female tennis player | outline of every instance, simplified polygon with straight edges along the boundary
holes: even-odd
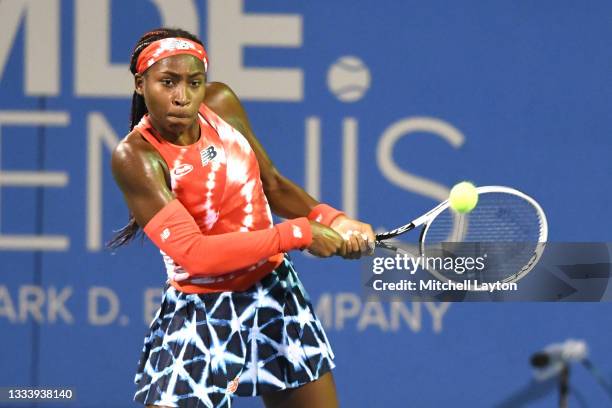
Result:
[[[375,240],[371,226],[349,218],[340,211],[318,202],[279,173],[254,135],[244,110],[235,94],[223,83],[206,83],[207,56],[201,41],[184,30],[162,28],[146,33],[138,42],[132,55],[130,68],[136,81],[131,116],[131,131],[118,145],[112,156],[113,175],[123,193],[130,212],[130,221],[108,244],[114,248],[129,242],[142,230],[160,249],[168,276],[160,307],[146,337],[135,380],[138,389],[133,399],[148,406],[197,407],[230,407],[233,396],[262,396],[266,407],[336,407],[337,399],[332,373],[333,354],[321,324],[287,254],[290,250],[305,249],[321,258],[336,255],[348,258],[359,258]],[[270,211],[288,220],[274,226]]]

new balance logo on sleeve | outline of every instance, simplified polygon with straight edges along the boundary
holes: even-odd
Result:
[[[292,228],[292,232],[294,237],[299,239],[303,237],[302,231],[301,228],[295,225],[293,225]]]
[[[170,236],[170,232],[169,228],[165,228],[160,235],[160,237],[164,243]]]

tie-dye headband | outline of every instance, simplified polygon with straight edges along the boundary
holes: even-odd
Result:
[[[137,73],[141,74],[156,62],[160,60],[174,55],[185,54],[192,55],[203,61],[205,73],[207,70],[208,63],[206,51],[203,46],[191,40],[183,38],[164,38],[149,44],[146,48],[142,50],[137,60],[136,69]]]

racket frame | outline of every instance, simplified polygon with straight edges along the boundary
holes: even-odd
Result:
[[[536,200],[522,192],[510,187],[492,185],[494,186],[483,186],[475,188],[478,194],[495,193],[504,193],[517,196],[525,200],[534,207],[538,215],[540,222],[540,233],[534,254],[526,264],[517,272],[505,278],[501,283],[516,282],[529,273],[537,263],[542,256],[548,237],[548,225],[546,216],[542,208]],[[402,235],[418,227],[423,226],[419,239],[419,255],[425,256],[425,241],[428,229],[432,222],[436,217],[450,206],[449,200],[445,200],[429,211],[409,223],[390,231],[380,233],[376,235],[376,246],[388,249],[398,249],[382,241],[384,241]],[[430,273],[440,280],[446,282],[450,280],[437,271],[428,269]]]

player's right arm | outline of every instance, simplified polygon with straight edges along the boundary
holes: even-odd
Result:
[[[113,152],[111,164],[113,175],[124,195],[127,205],[138,223],[153,242],[191,275],[198,276],[220,275],[250,266],[262,260],[281,252],[308,247],[310,251],[320,256],[330,256],[336,253],[337,249],[326,233],[327,228],[302,218],[285,221],[270,229],[247,232],[234,232],[216,235],[203,235],[193,218],[182,204],[178,201],[169,188],[169,175],[163,160],[155,150],[137,134],[132,133],[121,142]]]
[[[144,228],[155,215],[175,198],[169,187],[168,173],[164,161],[150,144],[133,132],[120,142],[113,152],[111,163],[113,176],[124,195],[124,199],[139,225]]]

